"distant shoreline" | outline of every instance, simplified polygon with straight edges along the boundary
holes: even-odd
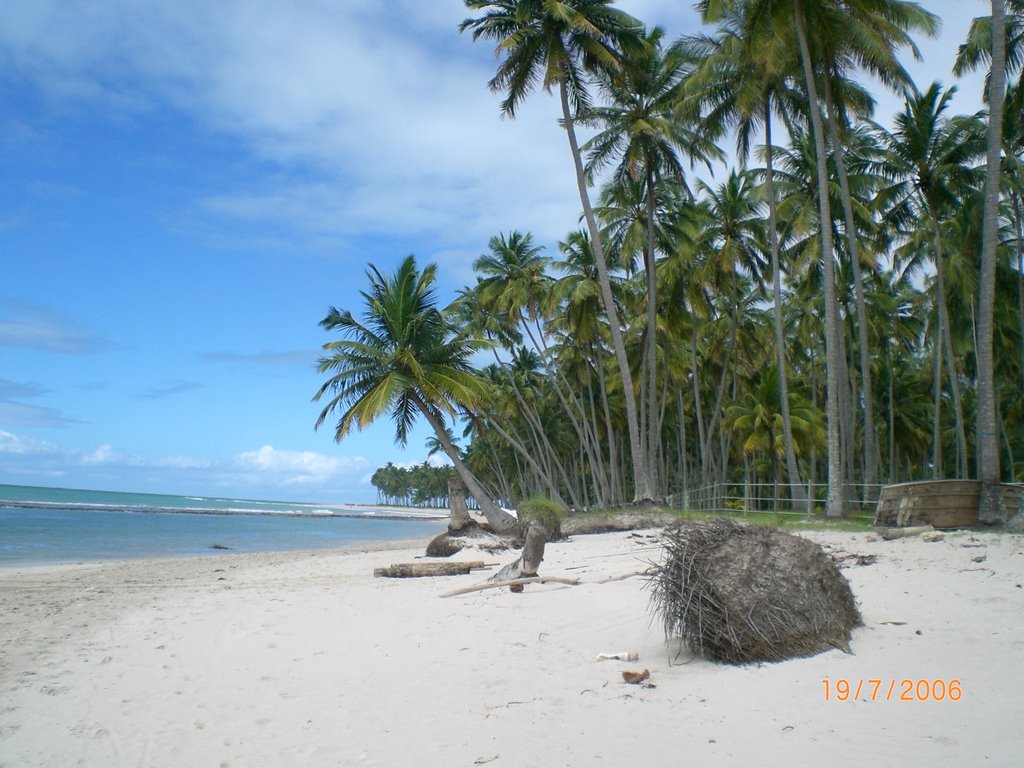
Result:
[[[217,509],[190,507],[104,504],[87,502],[52,502],[0,499],[0,506],[28,509],[57,509],[91,511],[130,512],[146,514],[171,514],[276,516],[320,519],[331,518],[403,520],[441,520],[449,518],[449,509],[432,509],[420,511],[416,508],[368,505],[339,505],[342,510],[325,509],[315,512],[302,512],[286,510],[229,509]]]

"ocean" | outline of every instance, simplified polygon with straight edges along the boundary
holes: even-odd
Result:
[[[414,510],[354,505],[331,505],[223,498],[130,493],[7,485],[0,484],[0,566],[76,563],[99,560],[206,555],[224,552],[296,551],[332,548],[379,541],[426,538],[444,530],[448,510]]]

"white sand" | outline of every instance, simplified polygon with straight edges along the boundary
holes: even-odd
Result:
[[[372,578],[373,568],[418,557],[423,546],[401,550],[247,555],[0,571],[0,766],[232,766],[681,766],[1024,766],[1024,537],[958,533],[934,544],[917,540],[871,541],[868,534],[808,533],[835,553],[878,554],[878,563],[845,568],[866,622],[852,637],[853,656],[835,650],[810,658],[763,666],[727,667],[696,659],[665,644],[639,577],[598,583],[600,579],[635,572],[660,553],[646,533],[587,536],[549,546],[542,574],[581,577],[580,586],[533,585],[517,596],[503,589],[441,599],[441,592],[483,581],[488,574],[404,580]],[[960,701],[885,701],[889,680],[904,680],[960,681]],[[883,680],[876,702],[863,689],[859,701],[825,701],[824,680]],[[624,684],[622,670],[649,668],[655,689]],[[598,653],[637,650],[640,662],[595,661]]]

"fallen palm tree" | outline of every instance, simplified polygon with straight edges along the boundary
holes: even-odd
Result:
[[[649,584],[652,591],[652,608],[660,615],[667,638],[679,638],[694,652],[716,661],[737,664],[809,656],[834,647],[849,651],[850,631],[862,622],[848,583],[828,554],[811,541],[771,528],[741,524],[721,517],[708,523],[685,524],[664,533],[665,561],[652,567]]]

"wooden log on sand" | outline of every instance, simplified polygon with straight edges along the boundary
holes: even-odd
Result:
[[[403,563],[393,564],[388,567],[374,569],[374,577],[401,578],[407,578],[426,577],[469,574],[471,570],[486,568],[484,561],[448,561],[444,562],[414,563]]]
[[[909,537],[934,531],[934,527],[930,525],[925,525],[921,526],[917,526],[898,528],[877,528],[878,532],[883,540],[893,540],[899,538]]]

